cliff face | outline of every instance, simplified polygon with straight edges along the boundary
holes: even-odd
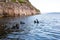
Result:
[[[13,1],[7,2],[3,1],[5,2],[0,2],[0,17],[5,16],[24,16],[28,15],[26,16],[30,15],[39,14],[40,11],[31,5],[31,3],[27,0],[23,1],[25,2],[17,2],[19,1],[15,2],[11,2]]]

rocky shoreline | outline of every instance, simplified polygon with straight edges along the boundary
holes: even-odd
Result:
[[[27,0],[23,3],[15,2],[0,2],[0,17],[7,16],[27,16],[31,15],[40,14],[40,11],[31,5],[31,3]]]

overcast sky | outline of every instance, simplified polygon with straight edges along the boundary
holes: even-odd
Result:
[[[52,12],[60,12],[60,0],[29,0],[33,5],[41,11],[41,13]]]

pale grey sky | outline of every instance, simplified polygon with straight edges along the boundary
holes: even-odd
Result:
[[[52,12],[60,12],[60,0],[29,0],[33,5],[41,11],[41,13]]]

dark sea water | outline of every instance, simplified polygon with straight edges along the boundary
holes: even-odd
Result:
[[[20,21],[22,21],[26,23],[24,24],[20,24],[19,27],[20,25],[20,29],[25,30],[21,32],[13,32],[7,35],[8,36],[4,39],[2,39],[0,40],[5,40],[6,39],[7,40],[11,39],[9,40],[60,40],[60,14],[56,14],[58,13],[54,14],[44,14],[32,16],[24,17],[20,18],[22,17],[14,18],[5,18],[1,19],[3,18],[0,19],[0,23],[3,23],[8,24],[9,22],[9,26],[10,26],[16,23],[20,23]],[[38,19],[39,23],[40,24],[34,23],[34,19],[35,20]]]

